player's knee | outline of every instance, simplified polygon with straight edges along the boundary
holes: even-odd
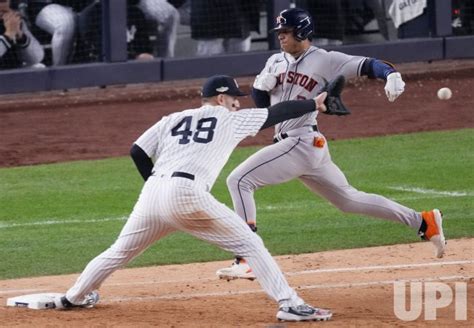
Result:
[[[179,25],[180,19],[180,15],[178,10],[174,8],[173,9],[170,13],[170,15],[168,19],[169,21],[169,25],[175,26]]]
[[[343,191],[345,192],[339,196],[337,200],[333,200],[332,202],[335,207],[336,207],[341,211],[345,213],[354,213],[357,202],[357,195],[359,191],[352,187],[350,187]]]
[[[68,42],[72,41],[75,34],[75,21],[72,19],[68,19],[63,22],[55,27],[53,36],[57,38],[60,38],[66,42]]]
[[[350,202],[345,201],[342,201],[338,202],[333,202],[333,205],[339,209],[341,211],[345,213],[350,213],[351,211],[352,206],[351,206]]]
[[[257,256],[261,253],[261,249],[265,247],[263,241],[259,235],[255,233],[251,233],[253,234],[248,236],[249,238],[245,240],[245,243],[243,243],[238,247],[234,250],[234,252],[236,256],[245,258],[249,257],[253,257]]]
[[[255,189],[245,176],[243,178],[240,174],[232,172],[227,178],[226,182],[229,190],[252,191]]]

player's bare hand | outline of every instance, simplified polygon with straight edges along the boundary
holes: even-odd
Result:
[[[263,73],[256,76],[253,86],[256,89],[264,91],[270,91],[275,88],[275,87],[277,83],[277,75],[273,73]]]
[[[18,12],[12,11],[8,11],[8,12],[4,14],[2,18],[3,18],[5,28],[5,32],[4,34],[11,39],[16,40],[14,39],[20,38],[24,35],[23,34],[21,27],[21,18]]]
[[[318,110],[322,112],[326,112],[327,110],[327,108],[325,104],[325,101],[327,97],[328,93],[327,92],[323,92],[314,98],[316,105],[316,110]]]
[[[385,87],[385,91],[388,99],[391,102],[395,101],[395,99],[399,97],[404,91],[405,86],[405,82],[403,81],[400,73],[396,72],[395,72],[388,75]]]

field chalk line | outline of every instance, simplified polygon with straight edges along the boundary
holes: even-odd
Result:
[[[115,221],[123,221],[127,220],[128,216],[122,216],[120,217],[114,217],[94,219],[84,220],[77,219],[63,220],[55,218],[46,218],[31,222],[23,223],[4,223],[0,222],[0,229],[34,226],[51,225],[72,224],[93,223]],[[425,195],[422,197],[405,196],[399,197],[391,197],[394,199],[407,201],[412,200],[428,198],[436,198],[449,196],[450,197],[469,197],[474,196],[474,193],[461,191],[443,191],[416,187],[400,186],[390,186],[389,189],[394,190],[419,194]],[[266,205],[268,206],[259,206],[257,210],[278,210],[298,208],[290,205],[291,206]]]
[[[285,275],[290,276],[294,276],[307,274],[328,273],[348,272],[365,271],[385,270],[396,269],[406,269],[424,267],[428,267],[448,265],[453,265],[474,264],[474,260],[460,260],[456,261],[431,262],[425,263],[405,264],[389,265],[371,266],[351,267],[309,270],[294,272],[285,272]],[[114,287],[136,285],[140,285],[163,284],[168,283],[191,282],[195,281],[200,282],[216,280],[218,279],[213,277],[214,278],[208,278],[189,280],[191,279],[171,280],[152,282],[141,282],[119,283],[105,283],[104,286],[110,287]],[[47,290],[41,289],[13,289],[11,290],[0,290],[0,295],[33,292],[43,292]],[[325,285],[317,285],[321,287]]]
[[[400,279],[398,280],[387,280],[368,282],[338,283],[340,284],[325,284],[301,286],[295,290],[323,289],[341,288],[362,287],[384,285],[390,285],[396,282],[418,282],[441,281],[454,281],[474,279],[474,276],[462,276],[456,275],[454,276],[446,276],[427,278]],[[117,302],[132,301],[150,301],[157,300],[199,298],[206,297],[233,296],[247,294],[251,294],[264,293],[264,291],[260,289],[252,289],[248,290],[245,290],[207,293],[183,294],[173,294],[158,296],[147,296],[125,297],[111,297],[106,300],[113,303]]]
[[[430,194],[440,196],[460,197],[473,196],[474,196],[474,193],[467,192],[461,191],[443,191],[431,189],[420,188],[416,187],[396,186],[390,186],[392,187],[387,187],[390,189],[400,191],[416,193],[423,194]]]

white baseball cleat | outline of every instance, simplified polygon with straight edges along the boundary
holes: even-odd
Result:
[[[228,281],[236,279],[244,279],[255,280],[256,278],[252,270],[245,260],[241,259],[237,259],[232,263],[232,267],[224,268],[217,270],[216,275],[221,279],[225,279]]]
[[[97,304],[99,300],[99,294],[95,291],[94,291],[87,295],[86,295],[82,303],[80,304],[74,304],[69,301],[66,297],[65,295],[58,297],[55,298],[55,308],[59,310],[64,310],[76,308],[91,308],[95,306],[95,304]]]
[[[426,230],[423,232],[421,232],[421,237],[432,242],[435,248],[435,256],[438,258],[442,258],[445,252],[446,248],[446,242],[443,230],[442,223],[443,220],[441,211],[437,209],[434,209],[430,211],[422,211],[422,217],[426,225]]]
[[[326,321],[332,318],[332,313],[330,310],[318,308],[315,308],[307,304],[303,304],[295,307],[288,307],[286,306],[280,307],[278,312],[276,316],[278,320],[283,321]]]

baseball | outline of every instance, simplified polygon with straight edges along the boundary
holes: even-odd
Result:
[[[448,88],[446,87],[442,87],[444,88],[440,88],[437,93],[438,98],[442,100],[446,100],[450,99],[452,95],[452,91]]]

